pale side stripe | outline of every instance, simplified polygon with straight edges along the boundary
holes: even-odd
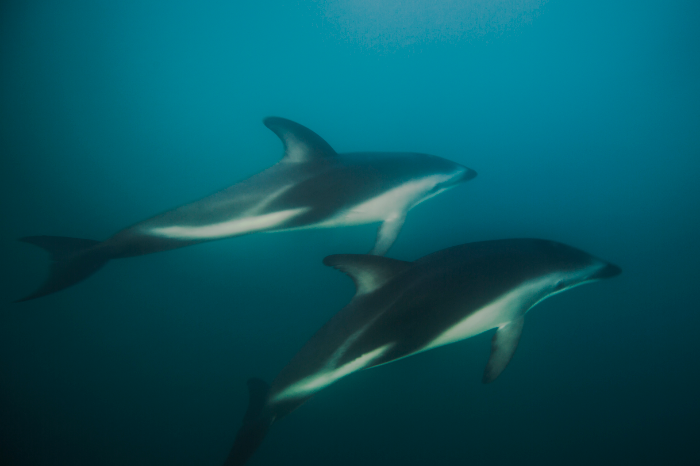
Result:
[[[258,204],[253,206],[240,216],[246,216],[248,217],[257,216],[261,213],[271,205],[273,201],[277,200],[280,197],[286,192],[294,186],[293,182],[282,187],[269,195],[264,197]]]
[[[308,206],[302,208],[292,209],[270,213],[253,217],[242,218],[216,224],[198,227],[192,226],[175,226],[156,228],[151,229],[150,233],[154,235],[178,239],[209,239],[220,238],[258,231],[278,225],[309,210]]]
[[[352,361],[334,370],[314,374],[303,379],[288,387],[274,397],[273,401],[277,401],[291,397],[302,397],[313,393],[352,373],[362,369],[369,365],[389,349],[392,344],[387,344],[367,353],[366,353]]]

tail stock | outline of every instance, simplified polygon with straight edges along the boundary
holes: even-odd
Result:
[[[267,412],[265,409],[269,387],[267,383],[260,379],[254,378],[248,379],[249,399],[249,404],[243,420],[243,424],[237,434],[232,448],[223,466],[243,466],[257,449],[266,435],[267,431],[274,421],[274,416]]]
[[[20,241],[38,246],[51,254],[52,261],[48,278],[34,293],[14,302],[21,302],[41,297],[71,286],[88,277],[104,265],[110,259],[107,255],[93,248],[101,242],[92,240],[66,237],[46,236],[32,236],[18,239]]]

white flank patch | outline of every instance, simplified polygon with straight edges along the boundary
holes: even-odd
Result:
[[[469,338],[496,327],[501,328],[530,310],[545,299],[588,282],[587,277],[592,275],[602,266],[598,264],[592,264],[591,266],[577,270],[567,272],[559,271],[528,281],[479,310],[473,313],[443,333],[419,351],[420,352]],[[565,288],[555,291],[554,286],[560,280],[564,280],[569,283]]]
[[[367,219],[374,220],[383,220],[393,213],[406,211],[422,198],[426,192],[428,192],[438,184],[451,178],[451,175],[434,175],[425,178],[405,183],[379,196],[361,204],[353,208],[346,216],[347,220],[351,221],[356,218],[360,221]]]
[[[529,303],[542,301],[534,299],[554,280],[552,276],[546,276],[539,279],[529,281],[499,298],[481,309],[473,313],[443,333],[418,352],[420,352],[469,338],[496,327],[500,327],[512,321],[528,310],[522,308]]]
[[[406,212],[419,203],[433,195],[426,197],[426,193],[430,192],[435,186],[456,176],[454,173],[445,175],[434,175],[424,178],[407,182],[361,204],[359,204],[319,225],[319,227],[328,227],[340,225],[355,225],[383,221],[393,216],[397,216]]]
[[[285,398],[291,398],[307,396],[333,383],[341,378],[366,367],[383,354],[393,344],[387,344],[370,352],[366,353],[352,361],[338,368],[330,370],[322,371],[307,377],[293,384],[275,396],[272,401],[278,401]]]
[[[273,227],[305,212],[309,210],[308,206],[302,208],[292,209],[251,217],[240,218],[221,223],[203,226],[174,226],[158,228],[154,228],[149,232],[154,235],[179,239],[210,239],[221,238],[253,232]]]

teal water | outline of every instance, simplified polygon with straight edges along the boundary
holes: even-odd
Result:
[[[490,347],[490,333],[346,378],[323,391],[272,429],[250,465],[603,464],[697,464],[700,353],[697,342],[698,214],[700,203],[700,4],[692,1],[377,0],[224,2],[108,1],[3,1],[0,7],[0,246],[3,275],[0,286],[0,463],[11,465],[221,465],[248,404],[245,381],[253,375],[270,381],[306,340],[353,296],[352,281],[320,263],[329,254],[369,251],[376,226],[246,236],[108,264],[88,280],[54,295],[17,305],[10,302],[31,292],[43,279],[48,261],[44,252],[15,239],[42,234],[104,239],[126,226],[229,185],[274,164],[282,154],[279,141],[260,121],[274,114],[301,122],[325,138],[338,151],[416,151],[439,155],[477,170],[479,177],[412,210],[390,257],[408,260],[460,243],[512,237],[539,237],[568,243],[623,267],[622,276],[557,295],[530,312],[518,350],[506,371],[490,386],[480,382]]]

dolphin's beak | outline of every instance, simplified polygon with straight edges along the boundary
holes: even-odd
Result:
[[[471,169],[467,168],[466,169],[462,176],[462,181],[468,181],[476,177],[477,176],[477,172]]]
[[[589,278],[593,280],[598,279],[605,279],[614,277],[622,273],[621,268],[615,265],[609,263]]]

